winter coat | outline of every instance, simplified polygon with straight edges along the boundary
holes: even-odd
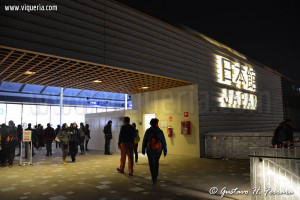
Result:
[[[143,140],[142,149],[142,153],[145,154],[145,151],[147,148],[147,152],[154,151],[164,151],[164,155],[167,155],[167,147],[165,138],[163,132],[159,127],[155,126],[151,126],[150,128],[146,130]],[[151,133],[158,134],[158,137],[161,143],[161,148],[157,150],[152,150],[152,149],[147,147],[151,137],[150,138]]]
[[[105,139],[112,139],[112,135],[111,126],[110,124],[106,124],[103,131],[105,135]]]
[[[69,132],[67,131],[69,130],[60,130],[59,134],[58,135],[59,141],[60,139],[61,144],[66,145],[68,145],[71,138],[71,136]]]
[[[130,124],[126,124],[122,126],[120,130],[118,145],[120,146],[121,143],[130,143],[134,144],[134,139],[136,136],[136,131]]]

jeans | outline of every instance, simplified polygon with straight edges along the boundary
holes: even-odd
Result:
[[[68,154],[68,150],[69,148],[68,144],[61,144],[62,154],[63,161],[66,161],[66,158]]]
[[[78,151],[78,143],[70,142],[69,147],[70,154],[73,162],[74,160],[75,162],[75,158]]]
[[[133,174],[133,152],[134,144],[132,143],[121,143],[120,146],[121,153],[120,166],[120,171],[124,172],[125,165],[126,161],[126,154],[128,157],[128,165],[129,173]]]
[[[85,136],[81,136],[80,139],[80,147],[81,153],[84,153],[84,140]]]
[[[46,141],[46,145],[47,155],[50,155],[48,154],[52,155],[52,140],[50,141]]]
[[[105,139],[105,154],[110,154],[110,143],[111,139]]]
[[[151,152],[147,152],[148,160],[151,174],[152,178],[153,183],[155,180],[156,182],[159,172],[159,160],[162,153],[162,151],[149,151]]]
[[[138,143],[136,143],[135,145],[134,143],[134,148],[135,158],[135,162],[138,162],[138,150],[137,152],[138,147]]]

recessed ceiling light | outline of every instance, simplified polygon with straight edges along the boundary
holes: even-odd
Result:
[[[35,72],[27,71],[23,74],[27,75],[31,75],[35,74]]]
[[[150,87],[142,87],[142,89],[148,89]]]
[[[99,80],[96,80],[92,82],[96,83],[101,83],[103,81]]]

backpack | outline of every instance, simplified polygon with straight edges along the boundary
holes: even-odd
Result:
[[[157,133],[150,133],[150,136],[149,141],[147,146],[148,148],[153,150],[157,150],[161,149],[161,142],[159,138]]]
[[[135,144],[139,143],[140,139],[139,134],[137,129],[136,132],[136,137],[134,138],[134,142]]]
[[[18,139],[17,134],[15,134],[13,129],[11,128],[9,128],[8,134],[7,132],[6,142],[8,146],[12,145],[16,145],[18,141]]]

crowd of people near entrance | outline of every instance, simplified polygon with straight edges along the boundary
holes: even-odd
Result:
[[[19,152],[16,156],[20,156],[21,150],[21,142],[23,139],[23,128],[20,124],[16,127],[13,121],[9,121],[8,126],[6,124],[2,124],[0,130],[0,163],[2,167],[9,166],[7,167],[12,167],[15,156],[15,149],[18,147],[19,148]],[[57,128],[55,129],[48,123],[45,130],[41,124],[33,127],[30,122],[25,130],[27,131],[31,131],[31,139],[32,143],[25,142],[25,158],[29,157],[27,156],[28,148],[32,148],[32,156],[35,156],[34,149],[40,149],[46,146],[46,156],[52,156],[52,144],[54,140],[56,148],[61,148],[61,143],[58,138],[58,135],[65,129],[61,129],[60,125],[57,125]],[[72,136],[70,142],[70,153],[72,157],[72,161],[75,162],[75,157],[78,151],[78,146],[80,146],[81,154],[85,154],[85,151],[89,151],[88,148],[88,143],[90,138],[90,134],[89,125],[81,123],[79,128],[76,123],[71,123],[70,128],[68,128],[68,132]],[[28,147],[31,143],[32,147]]]
[[[65,122],[61,128],[59,124],[55,130],[49,123],[45,129],[40,124],[32,128],[30,123],[25,130],[31,130],[32,143],[34,148],[39,149],[46,146],[47,151],[46,156],[52,156],[52,143],[55,141],[56,148],[61,148],[62,153],[63,165],[67,164],[66,159],[69,154],[71,156],[72,162],[76,162],[76,156],[78,152],[78,145],[83,156],[87,150],[88,152],[88,142],[90,138],[89,124],[80,123],[79,128],[76,123],[71,123],[69,127]],[[142,153],[143,155],[147,154],[153,185],[157,185],[157,179],[159,171],[159,162],[162,152],[167,156],[167,150],[166,141],[162,130],[158,126],[159,119],[153,118],[150,122],[151,127],[146,130],[142,144]],[[133,168],[134,160],[138,163],[138,144],[140,140],[139,134],[135,123],[130,124],[130,117],[124,117],[122,126],[121,127],[118,140],[118,146],[121,153],[120,166],[116,169],[120,173],[124,173],[126,158],[128,158],[128,166],[129,176],[133,176]],[[8,126],[4,124],[1,125],[0,134],[0,157],[1,165],[4,166],[12,167],[15,154],[15,149],[18,145],[21,148],[20,142],[22,141],[23,129],[21,125],[15,126],[14,121],[9,121]],[[109,120],[103,130],[105,142],[105,155],[112,155],[110,152],[110,142],[112,138],[112,121]],[[20,148],[19,152],[16,156],[20,156]],[[25,145],[25,150],[29,147]],[[35,155],[32,150],[32,155]]]

